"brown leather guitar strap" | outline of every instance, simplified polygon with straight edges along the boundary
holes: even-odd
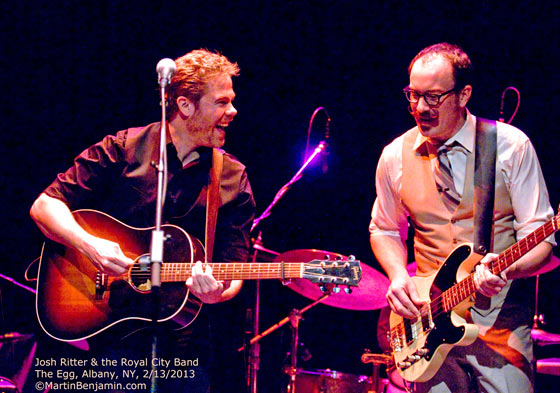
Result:
[[[481,118],[477,118],[476,127],[475,167],[474,172],[474,251],[479,254],[484,255],[489,252],[492,252],[493,216],[494,203],[497,136],[496,122]]]
[[[205,247],[206,251],[205,256],[205,262],[211,262],[213,258],[213,254],[216,226],[218,210],[220,203],[220,197],[219,193],[220,185],[220,180],[223,167],[223,153],[218,149],[214,148],[212,158],[212,167],[209,174],[209,181],[207,195],[206,227],[205,236]]]

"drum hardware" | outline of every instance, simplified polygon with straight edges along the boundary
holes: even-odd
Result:
[[[371,393],[371,378],[361,375],[348,374],[329,369],[308,370],[302,369],[297,369],[296,374],[296,393]]]
[[[544,315],[538,313],[539,280],[540,275],[537,275],[535,285],[535,313],[533,319],[534,322],[532,328],[531,332],[531,336],[534,342],[539,346],[544,346],[549,345],[560,344],[560,334],[550,333],[539,328],[547,324],[546,323]],[[558,257],[552,256],[553,262],[557,264]]]
[[[332,292],[328,290],[322,296],[310,304],[300,310],[296,309],[292,310],[289,315],[259,334],[255,336],[249,341],[247,345],[251,345],[253,346],[261,340],[261,339],[289,322],[292,330],[292,335],[290,357],[290,365],[286,371],[290,378],[287,393],[295,393],[295,382],[297,371],[297,351],[299,340],[299,322],[302,317],[301,315],[330,296]],[[246,344],[237,350],[240,351],[245,350]],[[299,393],[307,393],[305,392],[296,392]]]
[[[371,362],[373,366],[373,372],[372,376],[371,389],[367,393],[380,393],[386,389],[379,390],[381,380],[380,379],[380,375],[379,373],[381,365],[385,365],[388,369],[393,363],[393,360],[391,356],[383,354],[372,354],[370,349],[366,349],[361,358],[362,363],[366,364]]]

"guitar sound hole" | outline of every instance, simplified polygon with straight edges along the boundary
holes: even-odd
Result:
[[[151,263],[150,256],[147,254],[140,256],[132,267],[129,272],[129,281],[132,286],[137,290],[141,292],[149,292],[151,289]]]

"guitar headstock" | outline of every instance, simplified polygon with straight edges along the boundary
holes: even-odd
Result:
[[[331,260],[327,259],[323,260],[313,260],[304,264],[304,270],[302,277],[314,283],[323,284],[330,284],[352,286],[357,286],[361,279],[362,275],[362,270],[360,265],[360,261],[356,260],[354,256],[350,256],[345,260]]]

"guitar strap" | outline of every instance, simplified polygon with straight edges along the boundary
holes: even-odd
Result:
[[[496,153],[497,149],[497,130],[495,121],[485,119],[477,117],[476,128],[475,164],[474,175],[474,251],[482,255],[492,251],[493,217],[495,186]]]
[[[220,180],[223,167],[223,154],[219,149],[213,148],[212,157],[212,166],[209,175],[209,181],[207,195],[206,223],[205,238],[205,247],[206,251],[205,256],[205,262],[211,262],[213,258],[213,252],[217,218],[218,210],[220,203],[220,197],[219,193],[220,185]]]

